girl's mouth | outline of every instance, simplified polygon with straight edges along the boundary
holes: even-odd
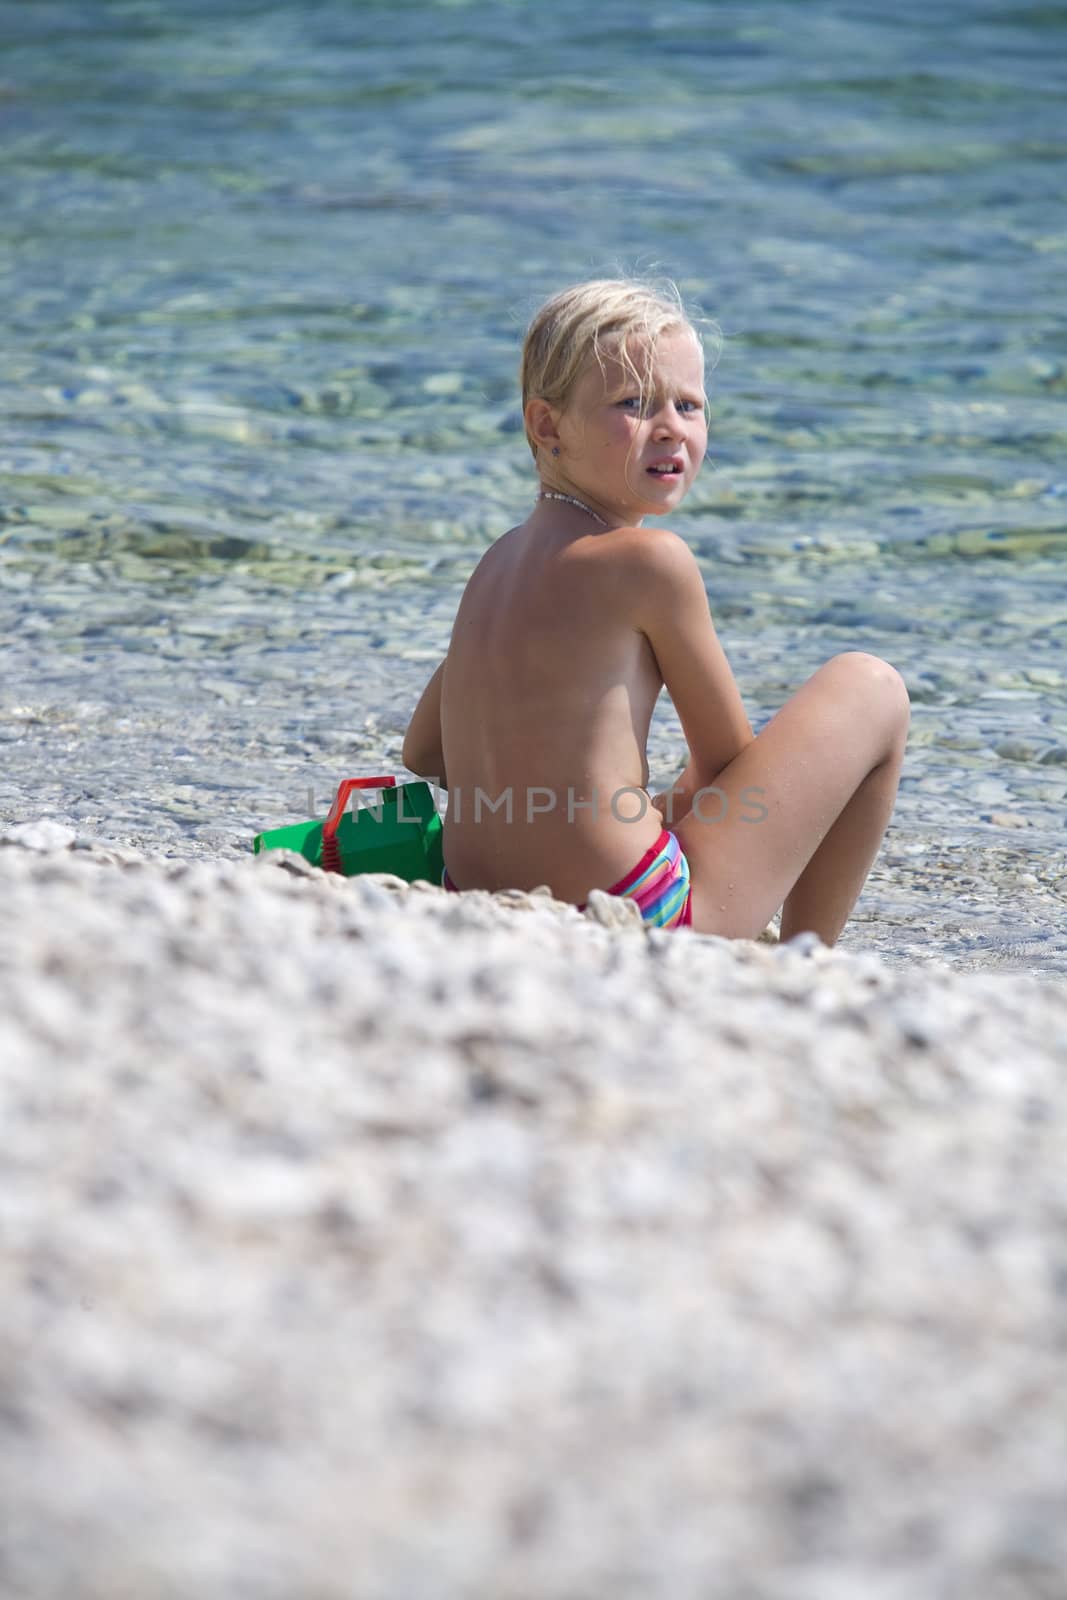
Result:
[[[680,463],[673,461],[652,464],[646,471],[654,475],[662,477],[669,477],[681,475],[683,469]]]

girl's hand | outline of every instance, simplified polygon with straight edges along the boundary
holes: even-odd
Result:
[[[689,807],[684,802],[680,803],[679,790],[675,788],[661,793],[652,798],[652,805],[660,814],[665,824],[669,827],[681,819]]]
[[[652,798],[652,805],[660,814],[667,828],[675,826],[687,816],[692,807],[694,791],[683,782],[675,783],[672,789],[662,792]]]

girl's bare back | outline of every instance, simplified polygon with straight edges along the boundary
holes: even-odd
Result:
[[[493,889],[547,884],[558,897],[581,903],[593,887],[605,888],[618,881],[657,838],[662,824],[647,795],[646,741],[652,715],[663,681],[651,648],[635,621],[636,540],[651,537],[640,529],[574,529],[575,517],[541,511],[491,546],[467,584],[454,624],[441,693],[442,740],[448,755],[449,806],[445,824],[446,862],[450,876],[460,887]]]

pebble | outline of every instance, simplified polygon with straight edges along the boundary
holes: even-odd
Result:
[[[42,853],[69,849],[75,845],[77,835],[72,829],[49,818],[8,826],[0,836],[0,847],[7,845]]]
[[[1013,829],[1023,829],[1029,826],[1028,819],[1015,813],[1000,811],[993,811],[988,814],[988,821],[996,826]]]

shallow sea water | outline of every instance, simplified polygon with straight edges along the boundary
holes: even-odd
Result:
[[[443,650],[463,583],[487,543],[524,516],[534,491],[514,391],[518,346],[527,315],[552,288],[601,271],[662,268],[721,328],[709,466],[676,525],[698,552],[718,626],[756,727],[830,654],[871,649],[899,666],[913,695],[912,737],[895,821],[843,945],[961,966],[1067,973],[1067,239],[1063,116],[1067,15],[1061,7],[947,0],[938,7],[796,0],[564,6],[557,1],[383,4],[34,0],[0,5],[0,274],[6,322],[0,367],[0,818],[54,816],[88,832],[175,854],[243,854],[253,832],[322,811],[341,775],[398,768],[405,718]],[[666,781],[682,758],[681,730],[664,698],[649,747],[653,781]]]

